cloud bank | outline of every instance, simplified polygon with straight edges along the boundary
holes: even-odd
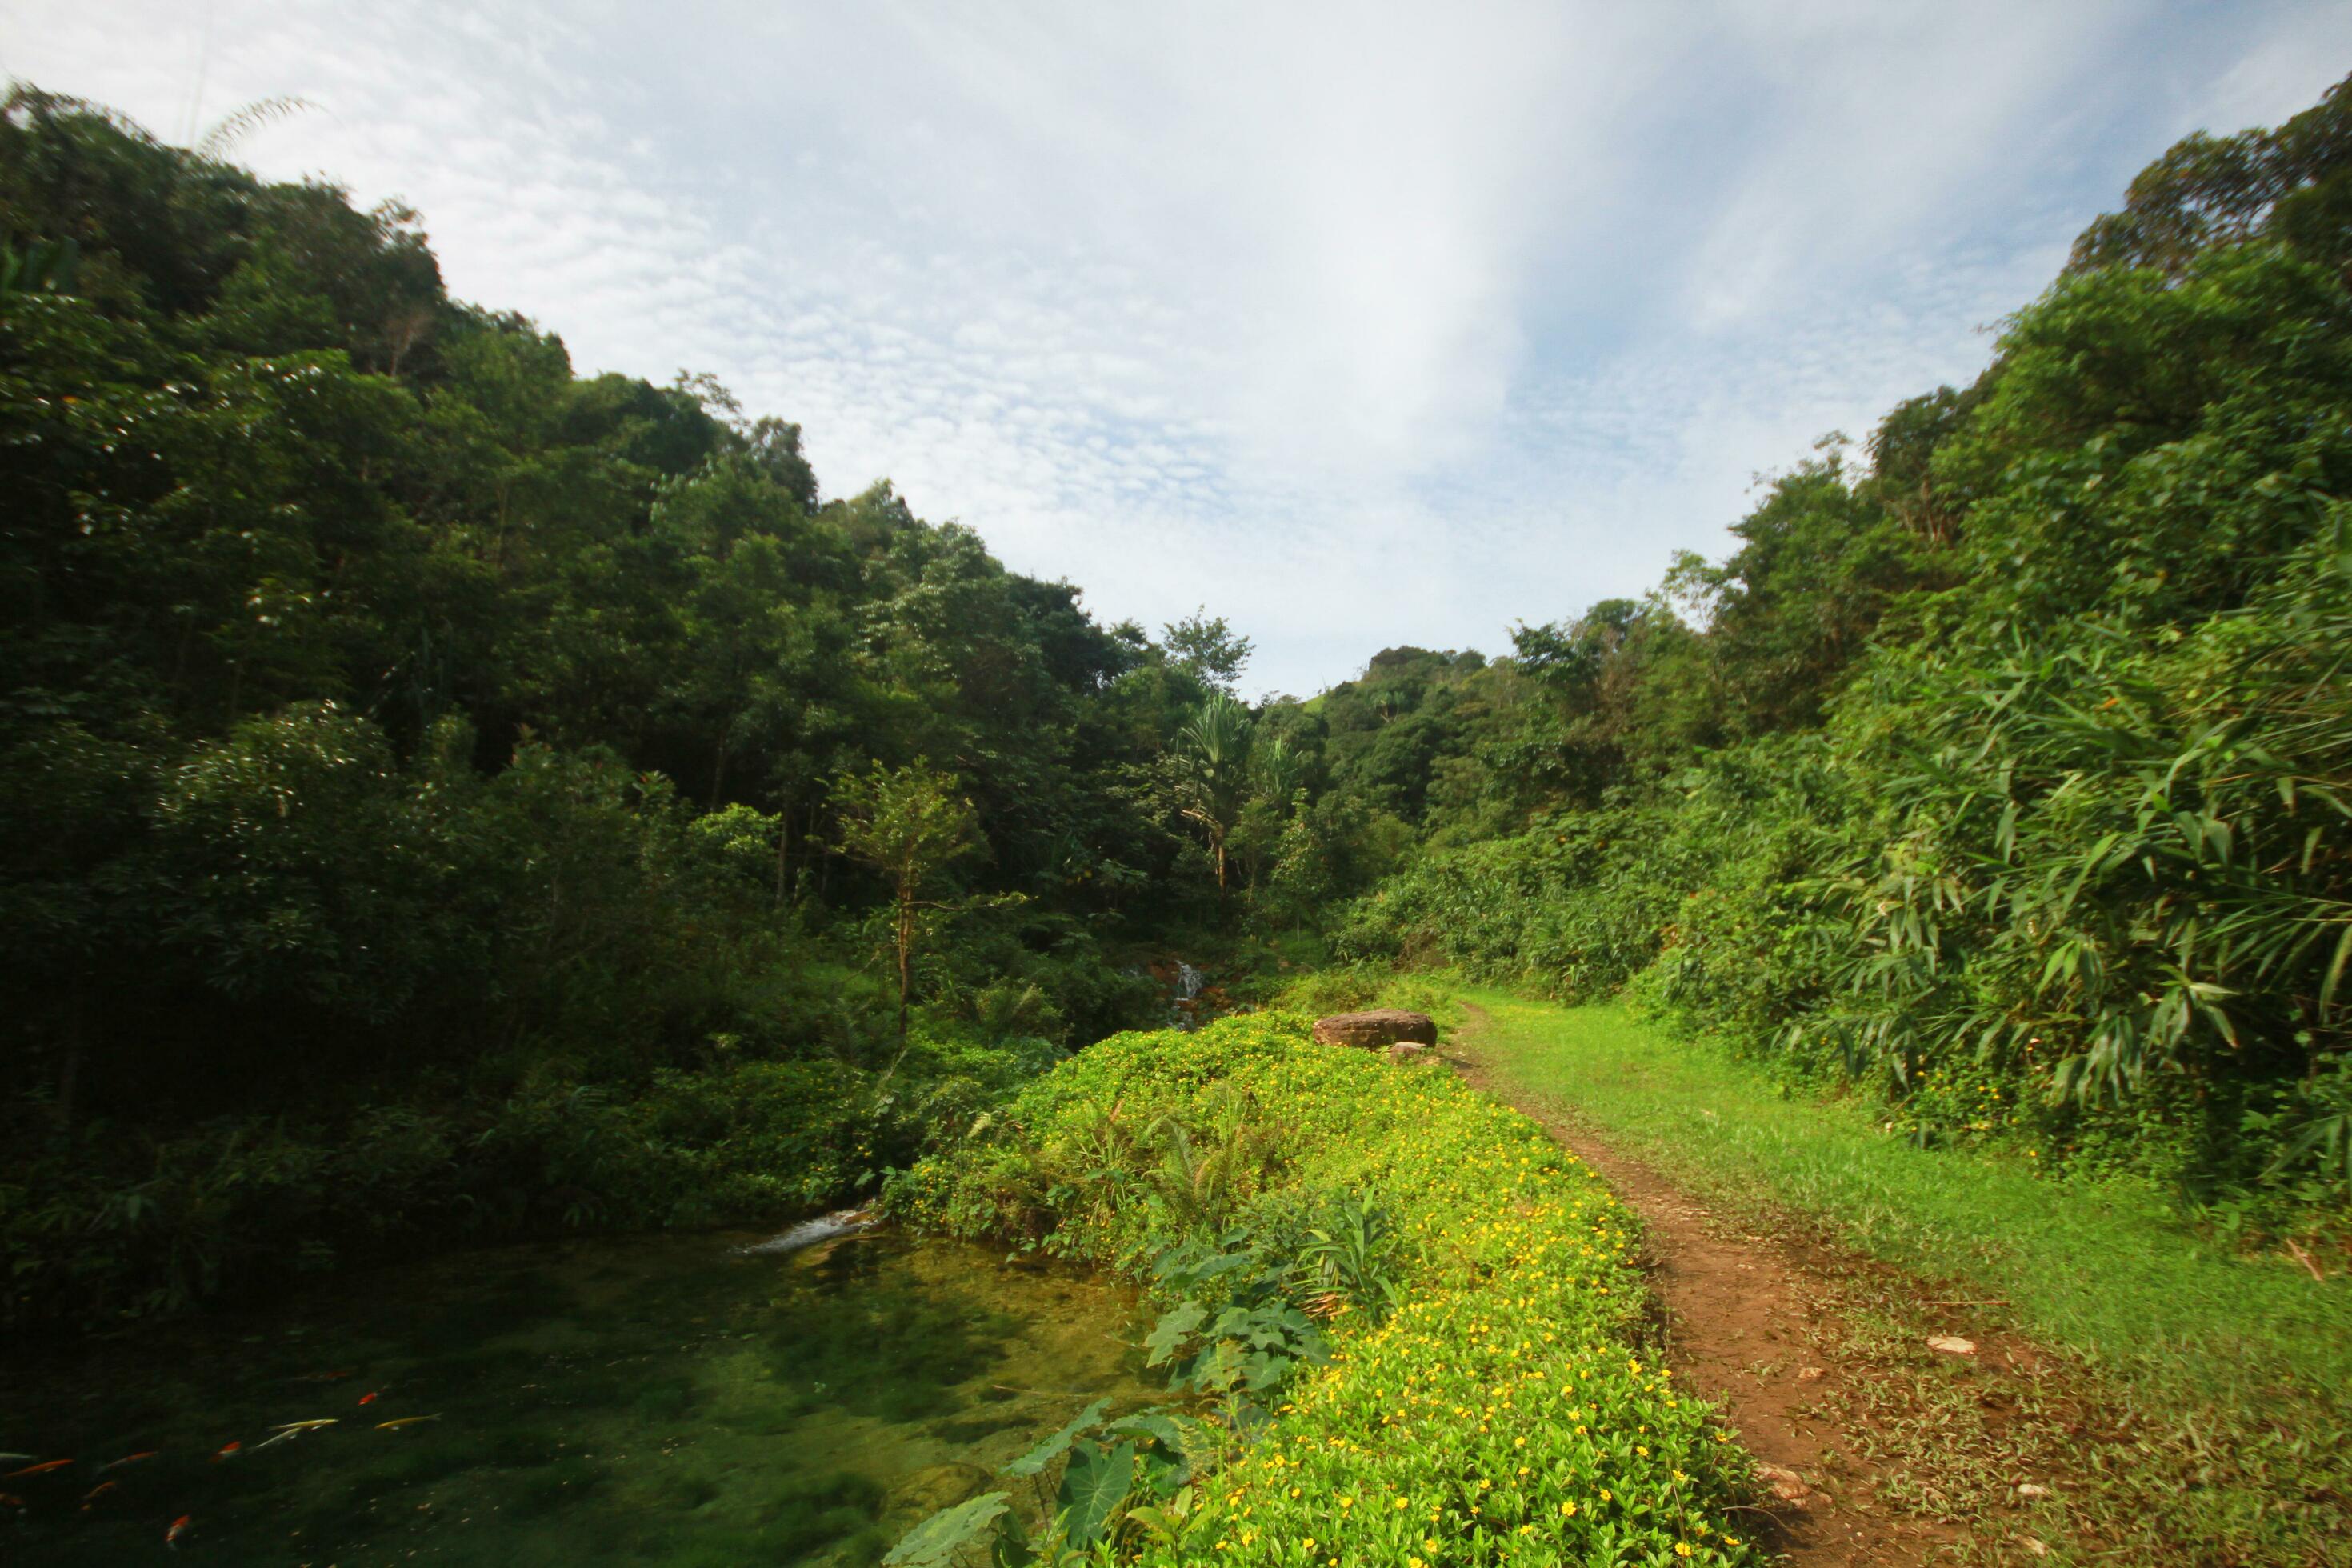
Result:
[[[17,4],[0,5],[0,69],[122,109],[175,140],[258,98],[299,94],[319,108],[249,135],[237,153],[271,176],[328,176],[366,203],[398,195],[423,211],[454,293],[531,315],[563,335],[583,371],[714,372],[754,411],[798,419],[829,492],[891,477],[923,515],[967,521],[1017,569],[1081,583],[1098,615],[1160,624],[1205,604],[1258,640],[1252,688],[1314,690],[1391,643],[1498,648],[1511,622],[1551,620],[1651,584],[1676,548],[1718,549],[1757,473],[1790,465],[1832,427],[1861,436],[1891,402],[1981,368],[1995,322],[2046,284],[2074,233],[2179,133],[2276,121],[2312,101],[2352,60],[2352,11],[2328,4],[1751,3],[1545,5],[605,5]]]

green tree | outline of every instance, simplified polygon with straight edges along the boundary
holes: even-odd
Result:
[[[1246,707],[1219,691],[1209,698],[1179,731],[1178,742],[1181,771],[1180,788],[1183,816],[1200,826],[1205,833],[1221,898],[1228,889],[1227,842],[1250,797],[1253,725]]]
[[[1224,616],[1208,617],[1204,606],[1175,623],[1163,626],[1163,644],[1171,663],[1212,689],[1231,696],[1255,647],[1252,639],[1234,633]]]
[[[972,853],[979,846],[977,814],[959,791],[956,780],[919,762],[902,768],[886,769],[877,764],[864,774],[849,774],[837,781],[831,795],[845,852],[881,874],[890,889],[892,944],[898,984],[898,1033],[905,1039],[913,985],[913,961],[926,913],[953,907],[924,897],[953,862]]]

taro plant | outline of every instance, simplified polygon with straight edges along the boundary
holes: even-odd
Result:
[[[1272,1394],[1299,1364],[1319,1364],[1328,1359],[1323,1331],[1292,1299],[1305,1271],[1295,1258],[1275,1256],[1250,1227],[1236,1227],[1210,1241],[1181,1244],[1164,1252],[1153,1269],[1161,1289],[1177,1299],[1145,1341],[1149,1365],[1171,1367],[1171,1386],[1215,1400],[1228,1430],[1249,1433],[1264,1424]]]
[[[1000,1473],[1031,1485],[1037,1525],[1021,1529],[1009,1490],[991,1491],[931,1515],[910,1531],[884,1560],[888,1568],[943,1568],[975,1551],[999,1568],[1034,1564],[1057,1568],[1099,1561],[1099,1553],[1126,1532],[1169,1543],[1183,1541],[1198,1514],[1194,1478],[1222,1455],[1222,1438],[1199,1417],[1166,1408],[1150,1409],[1105,1422],[1108,1399],[1098,1399]]]

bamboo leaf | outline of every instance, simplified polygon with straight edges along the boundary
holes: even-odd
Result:
[[[2352,961],[2352,921],[2347,921],[2322,985],[2318,1001],[2319,1011],[2324,1016],[2333,1009],[2336,996],[2348,963]]]

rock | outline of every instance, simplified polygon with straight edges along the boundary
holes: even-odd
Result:
[[[1756,1467],[1758,1476],[1768,1484],[1774,1496],[1784,1502],[1802,1506],[1812,1494],[1812,1489],[1794,1470],[1759,1461]]]
[[[1819,1381],[1826,1375],[1826,1369],[1816,1366],[1801,1368],[1797,1375],[1800,1381],[1806,1382]]]
[[[882,1518],[909,1526],[945,1508],[953,1507],[982,1492],[991,1479],[988,1471],[974,1464],[952,1462],[928,1467],[912,1473],[891,1488],[883,1505]]]
[[[1946,1353],[1963,1356],[1973,1355],[1977,1348],[1973,1342],[1965,1338],[1950,1335],[1931,1336],[1927,1342],[1930,1349]]]
[[[1435,1022],[1426,1015],[1395,1009],[1376,1009],[1360,1012],[1331,1016],[1318,1020],[1313,1026],[1313,1039],[1321,1044],[1378,1048],[1406,1041],[1433,1047],[1437,1037]]]
[[[1434,1050],[1430,1044],[1412,1041],[1401,1041],[1387,1047],[1386,1056],[1391,1062],[1406,1062],[1429,1055]]]
[[[2048,1488],[2035,1483],[2022,1483],[2014,1488],[2016,1495],[2021,1500],[2031,1501],[2044,1500],[2050,1496]]]

